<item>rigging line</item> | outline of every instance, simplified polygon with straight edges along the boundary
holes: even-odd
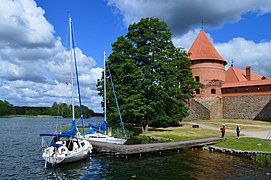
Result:
[[[78,75],[77,60],[75,51],[74,42],[73,28],[72,23],[71,23],[72,41],[72,49],[74,49],[73,53],[75,68],[76,74],[76,78],[78,93],[79,98],[80,112],[80,117],[82,121],[83,133],[84,134],[85,134],[84,127],[84,122],[82,109],[81,96],[80,89],[80,85]]]
[[[106,53],[104,50],[104,74],[103,72],[104,78],[104,120],[106,123],[106,117],[107,119],[106,114],[106,102],[107,104],[106,99]],[[105,129],[105,134],[107,134],[107,132]]]
[[[110,68],[108,62],[109,61],[106,61],[108,69],[109,76],[110,78],[111,84],[115,99],[118,111],[118,112],[120,119],[123,131],[124,131],[125,139],[126,137],[126,131],[124,127],[124,125],[120,111],[120,109],[117,98],[117,95],[114,88],[114,84],[112,78],[111,71],[110,73]]]

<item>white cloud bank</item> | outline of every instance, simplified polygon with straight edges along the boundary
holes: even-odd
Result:
[[[149,17],[157,17],[166,22],[170,28],[173,34],[173,42],[178,47],[182,47],[188,50],[192,44],[199,32],[199,27],[202,20],[206,29],[211,28],[218,28],[227,22],[230,23],[236,23],[241,19],[243,14],[250,12],[255,12],[258,16],[271,12],[271,4],[270,0],[218,0],[220,1],[212,0],[134,0],[108,0],[108,5],[114,7],[117,13],[122,15],[124,24],[127,26],[132,23],[137,22],[142,18]],[[258,73],[271,78],[271,50],[270,52],[271,41],[267,41],[258,43],[240,37],[236,37],[228,42],[218,44],[214,44],[219,52],[228,62],[230,64],[233,59],[234,65],[239,68],[244,69],[246,65],[251,65],[255,73]]]
[[[0,0],[0,65],[1,69],[0,74],[0,99],[6,100],[15,105],[44,106],[51,106],[53,102],[63,102],[70,103],[70,86],[65,85],[66,79],[70,79],[70,69],[69,52],[63,46],[59,37],[54,37],[54,27],[44,18],[44,10],[36,5],[34,0]],[[77,53],[78,69],[80,76],[81,87],[83,96],[82,102],[90,108],[97,112],[101,111],[99,100],[101,100],[96,89],[96,80],[101,77],[102,68],[93,68],[95,61],[92,57],[85,56],[79,48],[75,49]],[[68,18],[67,25],[68,27]]]

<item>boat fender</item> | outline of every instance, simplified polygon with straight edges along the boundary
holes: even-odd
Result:
[[[58,148],[58,153],[61,154],[67,154],[68,152],[68,148],[66,146],[62,146]]]

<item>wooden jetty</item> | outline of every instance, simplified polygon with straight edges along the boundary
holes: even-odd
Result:
[[[197,147],[213,144],[220,142],[223,138],[203,138],[205,139],[201,139],[182,141],[176,142],[156,143],[145,144],[127,145],[123,145],[107,143],[100,142],[94,141],[90,141],[93,147],[93,149],[97,151],[97,152],[108,153],[116,154],[121,155],[125,155],[138,154],[150,152],[159,152],[167,150],[181,149]]]

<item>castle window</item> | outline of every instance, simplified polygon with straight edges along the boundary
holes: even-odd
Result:
[[[211,89],[211,94],[216,94],[216,89]]]
[[[237,89],[235,89],[235,92],[237,92]]]
[[[200,94],[200,89],[196,89],[196,94]]]
[[[200,77],[199,76],[195,76],[195,79],[198,83],[200,81]]]

